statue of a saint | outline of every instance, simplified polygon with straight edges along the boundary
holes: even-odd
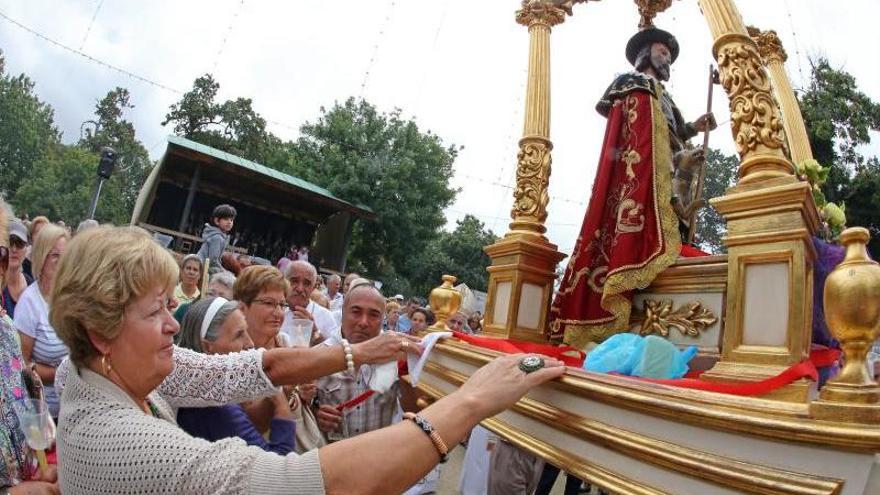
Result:
[[[692,123],[686,123],[676,105],[663,86],[670,76],[670,66],[679,54],[679,42],[669,33],[653,26],[638,32],[628,42],[625,55],[636,71],[620,75],[611,84],[597,105],[597,111],[607,118],[607,126],[598,168],[585,218],[558,293],[551,308],[551,336],[582,348],[588,341],[596,341],[627,328],[633,290],[647,287],[657,275],[673,263],[679,255],[682,235],[686,237],[692,212],[702,204],[690,194],[691,177],[698,172],[704,160],[703,149],[692,149],[686,142],[701,131],[715,129],[713,114],[705,114]]]

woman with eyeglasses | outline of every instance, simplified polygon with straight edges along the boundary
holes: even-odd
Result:
[[[49,319],[50,298],[59,261],[70,237],[66,230],[54,224],[48,224],[41,228],[35,238],[31,256],[36,282],[30,285],[23,293],[16,307],[14,323],[20,334],[22,345],[22,354],[26,361],[36,363],[37,372],[44,384],[46,401],[52,416],[57,419],[59,408],[59,399],[53,386],[57,367],[68,354],[68,349],[58,336]]]
[[[241,271],[233,286],[233,298],[240,302],[240,310],[244,314],[247,325],[247,331],[255,348],[269,350],[285,346],[280,331],[288,305],[286,301],[290,291],[290,284],[278,268],[262,265],[254,265]],[[260,432],[268,431],[276,409],[274,403],[270,398],[240,404]],[[293,388],[285,392],[290,396]]]
[[[233,298],[241,303],[241,310],[245,317],[249,334],[256,348],[272,349],[282,344],[278,337],[283,320],[285,311],[288,306],[286,300],[290,287],[288,282],[276,267],[261,265],[256,265],[244,269],[233,285]]]
[[[10,318],[14,318],[15,308],[24,291],[34,280],[23,271],[23,264],[27,254],[27,249],[29,241],[27,228],[18,219],[14,219],[9,222],[9,243],[0,250],[6,249],[6,253],[0,252],[0,264],[4,258],[8,260],[5,274],[0,279],[2,287],[2,307]]]

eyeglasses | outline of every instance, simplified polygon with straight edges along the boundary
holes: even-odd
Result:
[[[9,253],[9,249],[5,246],[0,246],[0,267],[5,271],[8,267]]]
[[[255,299],[254,302],[275,309],[276,307],[283,311],[287,310],[290,305],[283,301],[279,302],[274,300],[268,299]]]

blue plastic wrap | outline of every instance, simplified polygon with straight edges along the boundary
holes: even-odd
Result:
[[[694,345],[681,352],[677,347],[665,339],[655,336],[644,337],[630,333],[621,333],[613,336],[595,348],[588,354],[584,363],[584,369],[595,372],[606,373],[616,373],[624,375],[658,379],[682,378],[689,370],[688,363],[697,353],[697,349]]]

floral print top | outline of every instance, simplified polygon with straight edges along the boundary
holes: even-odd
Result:
[[[3,313],[0,317],[0,377],[2,384],[0,391],[0,487],[13,486],[30,477],[36,468],[35,459],[27,445],[12,404],[26,395],[21,375],[24,363],[22,358],[19,337],[11,319]]]

